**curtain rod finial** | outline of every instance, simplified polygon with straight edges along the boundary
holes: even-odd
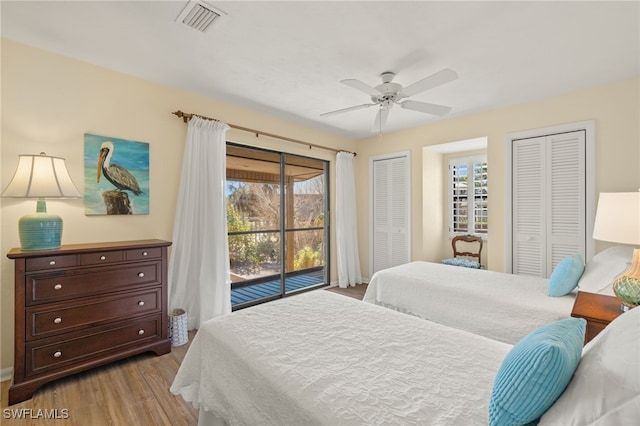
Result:
[[[171,113],[183,119],[184,123],[187,123],[191,117],[193,115],[191,114],[186,114],[180,110],[178,110]]]

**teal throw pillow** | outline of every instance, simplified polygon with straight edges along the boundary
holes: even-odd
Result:
[[[578,284],[578,282],[584,271],[585,267],[584,263],[580,254],[575,254],[565,258],[557,264],[552,273],[549,282],[548,291],[548,295],[554,297],[564,296],[572,291]]]
[[[569,383],[580,361],[584,340],[586,321],[581,318],[567,318],[538,328],[526,336],[514,346],[504,359],[496,376],[489,403],[489,426],[525,425],[538,419],[548,410],[561,395]]]

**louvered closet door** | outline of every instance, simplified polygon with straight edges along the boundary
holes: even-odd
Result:
[[[372,205],[373,209],[372,216],[373,231],[372,252],[372,272],[409,262],[409,195],[408,157],[399,157],[390,159],[374,160],[372,166],[373,170]]]
[[[537,276],[544,276],[546,271],[545,262],[545,254],[546,236],[544,230],[545,203],[544,182],[545,137],[520,140],[515,142],[513,148],[513,192],[512,197],[513,207],[513,273]]]
[[[585,258],[586,248],[586,216],[585,131],[579,131],[513,141],[513,206],[513,259],[512,272],[520,274],[549,277],[555,266],[566,256],[579,253]]]
[[[548,136],[547,162],[550,166],[549,174],[550,178],[547,184],[547,192],[551,201],[547,205],[547,217],[551,217],[547,224],[547,232],[549,237],[546,262],[547,266],[546,277],[550,276],[553,268],[565,257],[579,252],[585,260],[586,244],[586,218],[585,139],[585,132],[581,131]]]

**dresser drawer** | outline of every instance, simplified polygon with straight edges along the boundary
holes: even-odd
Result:
[[[126,250],[125,253],[125,259],[129,261],[133,260],[156,259],[161,258],[162,253],[162,249],[158,247],[151,248],[146,248]]]
[[[102,252],[95,252],[84,254],[78,256],[80,266],[86,266],[97,265],[121,262],[124,260],[124,251],[104,251]]]
[[[144,291],[130,292],[107,298],[93,298],[79,305],[68,304],[56,307],[44,306],[27,309],[26,314],[26,337],[27,341],[91,327],[104,322],[117,320],[127,317],[131,318],[146,314],[159,313],[161,309],[161,291],[160,287]]]
[[[134,346],[142,343],[143,341],[157,339],[161,332],[161,315],[133,321],[128,320],[115,323],[112,327],[77,336],[56,342],[48,338],[46,343],[38,341],[26,344],[26,375],[30,376],[73,365],[75,363],[85,362],[124,350],[129,346]]]
[[[72,267],[77,266],[77,259],[75,255],[60,255],[56,256],[51,256],[25,259],[25,268],[27,272],[46,270],[53,270],[61,268]]]
[[[56,274],[35,274],[27,276],[26,289],[26,305],[30,306],[36,304],[52,302],[90,295],[121,290],[127,287],[160,284],[161,272],[161,262],[141,263],[107,267],[85,271],[81,269],[74,273]]]

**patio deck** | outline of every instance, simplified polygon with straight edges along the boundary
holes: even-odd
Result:
[[[231,301],[232,307],[238,305],[254,301],[265,298],[279,295],[281,290],[280,277],[271,281],[231,290]],[[285,278],[285,288],[287,293],[296,290],[324,283],[324,269],[309,272],[288,276]]]

